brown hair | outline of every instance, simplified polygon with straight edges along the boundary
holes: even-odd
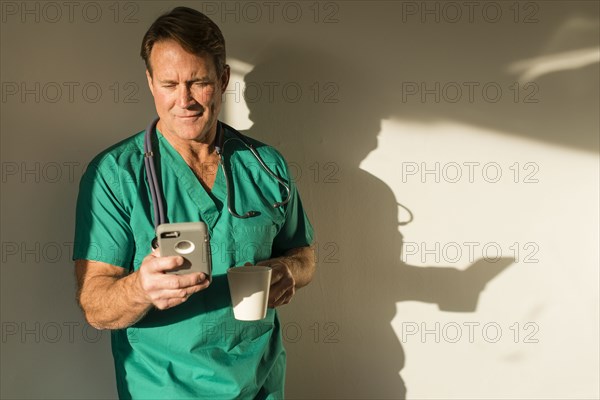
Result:
[[[177,7],[170,11],[160,16],[150,27],[144,36],[141,47],[141,55],[151,76],[152,68],[150,62],[151,51],[155,43],[165,40],[174,40],[187,51],[198,56],[208,55],[212,57],[219,77],[225,67],[226,53],[224,36],[218,26],[204,14],[196,10],[186,7]]]

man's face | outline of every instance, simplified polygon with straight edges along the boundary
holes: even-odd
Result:
[[[170,40],[154,43],[150,58],[150,63],[153,71],[152,76],[147,72],[148,83],[154,99],[157,112],[160,119],[159,128],[163,133],[174,136],[183,140],[193,140],[212,144],[217,118],[221,107],[222,95],[226,88],[229,78],[229,69],[225,68],[221,76],[217,76],[217,71],[211,56],[197,56],[187,52],[176,42]]]

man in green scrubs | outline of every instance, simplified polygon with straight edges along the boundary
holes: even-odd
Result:
[[[203,14],[189,8],[179,7],[157,19],[145,35],[142,46],[148,82],[159,118],[154,148],[168,222],[205,221],[211,238],[213,277],[211,283],[203,273],[167,274],[184,263],[182,257],[163,257],[150,249],[154,233],[152,203],[144,168],[143,132],[133,135],[99,154],[90,164],[81,181],[77,205],[74,259],[79,288],[78,299],[88,322],[97,329],[111,329],[119,398],[196,398],[215,399],[283,398],[286,359],[276,307],[287,304],[298,289],[311,281],[315,267],[312,247],[313,232],[284,159],[275,149],[249,138],[267,165],[290,186],[291,198],[287,204],[276,209],[272,205],[287,198],[287,191],[263,170],[246,146],[234,137],[233,129],[217,122],[223,95],[229,81],[229,68],[225,63],[225,43],[219,28]],[[227,269],[248,263],[272,266],[272,276],[267,317],[259,321],[238,321],[234,319],[226,276]],[[220,127],[224,128],[224,161],[230,177],[229,194],[215,147]],[[258,216],[244,219],[234,217],[227,209],[227,196],[231,196],[234,209],[241,214],[249,210],[259,210]]]

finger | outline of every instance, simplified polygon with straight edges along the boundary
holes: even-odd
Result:
[[[269,303],[273,307],[275,307],[282,304],[285,299],[293,295],[293,288],[287,287],[282,287],[281,285],[277,285],[270,293],[269,299]]]
[[[291,301],[292,295],[284,295],[275,300],[271,301],[269,307],[274,308],[284,305],[288,304]]]
[[[284,293],[287,288],[282,285],[279,283],[271,283],[269,291],[269,298],[273,300],[274,301],[280,297]]]
[[[287,296],[281,297],[278,301],[278,302],[277,306],[281,306],[289,304],[293,296],[294,295],[285,295]]]
[[[271,279],[270,284],[271,286],[276,285],[280,283],[284,275],[280,272],[277,272],[273,271],[271,275]]]
[[[160,276],[161,283],[159,287],[160,288],[175,290],[179,289],[183,289],[194,286],[208,284],[208,279],[204,273],[198,272],[200,273],[193,273],[177,275],[175,274],[165,274]]]
[[[272,270],[271,277],[271,286],[280,285],[286,288],[295,286],[295,281],[292,275],[285,265],[279,265],[277,268]]]
[[[169,298],[167,299],[162,299],[158,301],[157,300],[154,304],[157,308],[161,310],[165,310],[171,308],[172,308],[183,303],[188,299],[184,298]]]
[[[150,256],[151,257],[148,268],[153,272],[164,272],[174,270],[183,265],[184,261],[183,257],[179,256],[157,257]]]
[[[203,285],[207,286],[210,283],[203,273],[194,273],[178,275],[177,274],[151,273],[146,272],[143,276],[147,278],[143,280],[142,285],[143,289],[150,294],[152,292],[159,292],[162,290],[174,290],[183,289],[197,285]],[[156,299],[156,295],[152,295],[151,298]]]
[[[286,290],[276,301],[276,303],[279,305],[284,305],[288,303],[293,295],[293,294],[292,290]]]
[[[158,292],[156,297],[163,299],[182,299],[186,300],[188,298],[192,295],[207,288],[210,283],[206,282],[204,283],[179,289],[166,289]]]
[[[166,289],[154,292],[153,301],[157,306],[164,303],[173,304],[175,303],[180,304],[185,301],[194,294],[198,292],[207,288],[210,283],[206,282],[205,283],[192,286],[180,289],[172,290],[174,289]]]
[[[275,307],[276,303],[276,299],[280,297],[280,295],[273,292],[270,292],[268,302],[268,306],[272,308]]]
[[[276,265],[271,265],[272,270],[271,275],[271,285],[279,283],[281,280],[288,276],[287,266],[286,268],[283,264],[278,264]]]

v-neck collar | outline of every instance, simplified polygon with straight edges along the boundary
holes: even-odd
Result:
[[[224,178],[221,168],[217,167],[217,174],[212,189],[209,191],[203,186],[187,163],[168,141],[161,132],[157,129],[157,134],[161,157],[161,164],[163,168],[171,169],[172,173],[167,175],[178,180],[190,198],[191,202],[196,205],[202,221],[206,222],[211,232],[217,222],[226,201],[225,185]],[[169,198],[166,194],[164,198]]]

